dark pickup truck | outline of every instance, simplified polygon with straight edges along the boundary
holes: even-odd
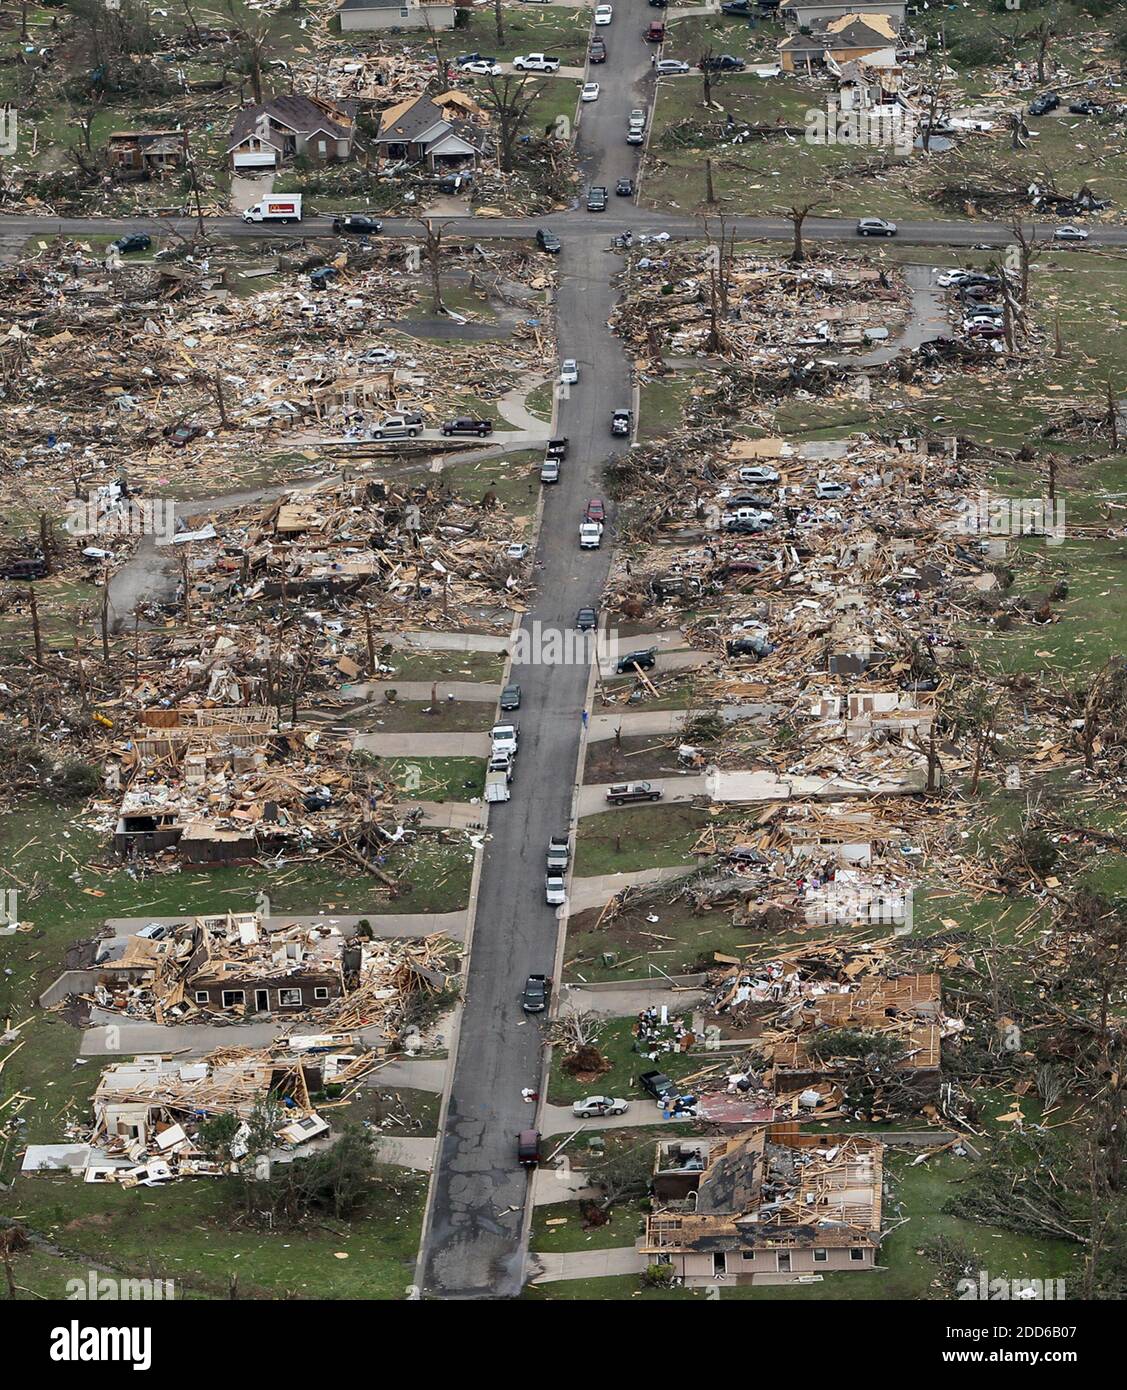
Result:
[[[639,1085],[660,1104],[667,1098],[677,1094],[677,1087],[671,1078],[657,1070],[641,1073],[638,1079]]]
[[[608,203],[608,192],[606,186],[592,186],[587,192],[586,207],[589,212],[600,212],[606,210]]]
[[[606,802],[613,804],[624,804],[633,802],[654,801],[660,800],[663,794],[663,790],[647,781],[633,783],[615,784],[610,786],[606,794]]]

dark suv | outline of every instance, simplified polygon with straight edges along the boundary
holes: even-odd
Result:
[[[374,218],[356,214],[341,215],[333,218],[332,229],[335,234],[349,234],[370,235],[379,234],[382,229],[382,222]]]
[[[605,186],[592,186],[588,191],[586,202],[587,212],[600,212],[606,210],[608,202],[607,190]]]
[[[1060,104],[1060,98],[1056,93],[1048,92],[1040,95],[1031,102],[1028,109],[1031,116],[1042,116],[1056,109]]]
[[[18,581],[41,579],[48,576],[48,566],[45,558],[19,558],[4,566],[0,573],[0,578]]]
[[[633,652],[625,655],[619,659],[616,669],[618,674],[631,674],[635,667],[645,670],[653,669],[656,664],[656,655],[653,649]]]
[[[550,994],[551,981],[544,974],[530,974],[527,979],[522,996],[521,1003],[522,1010],[529,1013],[543,1012],[546,1008]]]
[[[548,229],[542,228],[537,231],[536,240],[540,249],[550,254],[559,254],[562,249],[562,244],[557,236]]]

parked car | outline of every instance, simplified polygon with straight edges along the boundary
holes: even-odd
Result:
[[[505,557],[512,561],[523,561],[527,556],[529,552],[529,547],[526,543],[520,542],[514,542],[507,545],[505,549]]]
[[[519,750],[519,724],[500,722],[493,725],[490,732],[491,742],[491,757],[500,753],[506,753],[515,758]]]
[[[562,244],[557,236],[548,229],[541,228],[537,231],[536,240],[540,250],[550,254],[559,254],[562,249]]]
[[[605,799],[609,804],[625,804],[635,802],[656,801],[662,798],[664,790],[647,781],[614,784],[609,787]]]
[[[568,865],[570,853],[569,842],[566,836],[554,836],[549,839],[546,854],[546,869],[561,872],[566,871]]]
[[[895,223],[885,219],[873,217],[866,217],[859,220],[857,224],[857,234],[861,236],[895,236],[897,232],[897,227]]]
[[[638,1078],[639,1085],[660,1104],[668,1097],[675,1095],[678,1089],[670,1077],[656,1070],[652,1070],[641,1074]]]
[[[724,0],[720,7],[722,13],[735,16],[748,17],[753,13],[753,0]]]
[[[1060,241],[1083,241],[1089,238],[1089,231],[1071,224],[1066,224],[1054,230],[1053,239]]]
[[[689,64],[685,61],[672,59],[659,59],[653,67],[658,76],[673,75],[685,75],[691,71]]]
[[[491,755],[487,763],[487,781],[498,776],[502,777],[507,784],[512,782],[514,770],[512,755],[508,753],[497,752]]]
[[[544,974],[530,974],[527,978],[521,998],[521,1007],[527,1013],[542,1012],[546,1009],[550,995],[551,982]]]
[[[592,607],[583,607],[578,610],[576,620],[576,628],[580,631],[594,630],[598,625],[598,617],[597,610]]]
[[[332,228],[334,234],[376,235],[382,231],[382,222],[372,217],[356,214],[348,214],[333,217]]]
[[[629,1110],[629,1103],[623,1099],[601,1096],[591,1096],[573,1102],[572,1107],[573,1115],[578,1118],[588,1118],[623,1115]]]
[[[147,234],[136,233],[123,236],[112,242],[110,246],[121,254],[125,254],[148,251],[151,247],[151,238]]]
[[[526,54],[514,57],[512,65],[515,71],[533,71],[545,73],[556,73],[560,66],[560,59],[541,53]]]
[[[548,906],[563,906],[566,902],[566,883],[563,874],[557,871],[549,871],[545,876],[545,898]]]
[[[646,124],[646,113],[644,109],[640,108],[634,108],[629,112],[628,119],[628,126],[635,127],[644,128]]]
[[[632,431],[633,419],[632,410],[625,408],[619,408],[612,413],[611,426],[612,435],[620,437],[629,437]]]
[[[11,561],[0,570],[0,578],[17,581],[29,581],[47,577],[49,570],[46,560],[42,556],[38,557],[21,558]]]
[[[599,498],[590,498],[587,503],[584,510],[584,519],[590,521],[603,523],[606,519],[605,503]]]
[[[462,65],[460,71],[467,74],[487,76],[498,76],[501,72],[500,64],[487,60],[475,60]]]
[[[558,482],[560,478],[560,465],[557,459],[546,458],[541,465],[540,472],[540,481],[545,484],[553,484]]]
[[[359,362],[370,365],[392,366],[398,361],[398,353],[393,349],[385,347],[376,347],[368,350],[358,358]]]
[[[586,207],[588,212],[600,212],[606,210],[608,199],[606,186],[591,186],[588,190],[586,201]]]
[[[608,53],[607,47],[604,41],[601,37],[596,37],[592,39],[589,48],[589,61],[593,64],[600,64],[607,61]]]
[[[135,934],[138,938],[156,941],[164,939],[172,934],[174,929],[171,925],[160,923],[151,923],[138,930]]]
[[[815,496],[820,499],[838,499],[846,497],[850,492],[850,486],[841,482],[830,480],[822,480],[815,483]]]
[[[594,24],[597,26],[606,26],[611,24],[613,19],[613,6],[609,4],[598,4],[594,10]]]
[[[422,426],[421,416],[416,414],[395,413],[386,415],[376,424],[369,429],[369,437],[374,440],[401,438],[414,438],[421,432]]]
[[[521,1130],[517,1136],[517,1153],[518,1163],[524,1168],[534,1168],[538,1166],[541,1156],[540,1148],[541,1140],[540,1132],[534,1129]]]
[[[182,448],[203,434],[203,427],[197,424],[181,421],[178,425],[164,427],[163,433],[173,448]]]
[[[520,708],[521,702],[521,686],[515,682],[505,686],[502,691],[499,702],[499,708],[503,711],[512,711]]]
[[[1049,113],[1060,106],[1060,98],[1056,93],[1048,92],[1036,97],[1030,104],[1028,110],[1031,116],[1041,116]]]
[[[634,193],[634,181],[630,178],[621,178],[616,181],[615,192],[615,196],[633,197]]]
[[[489,436],[493,431],[493,425],[491,421],[473,417],[457,417],[442,424],[442,432],[443,436],[464,435],[475,435],[481,437]]]
[[[600,92],[600,83],[593,81],[585,82],[581,90],[580,97],[581,102],[592,102],[598,99]]]
[[[578,365],[576,359],[563,359],[560,372],[559,379],[560,384],[576,384],[579,379]]]
[[[664,42],[666,29],[664,21],[652,21],[648,26],[644,33],[643,37],[646,42],[660,44]]]
[[[751,465],[738,468],[739,482],[749,484],[755,483],[772,484],[780,482],[780,475],[778,471],[766,465]]]
[[[744,60],[730,54],[722,54],[703,58],[699,65],[702,70],[718,72],[736,72],[745,70],[746,64]]]
[[[566,458],[568,450],[568,437],[564,436],[549,438],[546,448],[546,457],[562,461]]]
[[[750,656],[758,659],[769,654],[773,649],[772,645],[763,637],[742,637],[726,642],[726,652],[729,657]]]
[[[1083,99],[1069,105],[1068,110],[1070,114],[1089,116],[1096,116],[1104,114],[1104,107],[1088,99]]]
[[[645,130],[643,126],[630,125],[627,130],[626,137],[626,143],[633,145],[640,145],[644,143],[645,139]]]
[[[619,674],[631,674],[636,667],[645,670],[653,669],[656,664],[656,652],[653,648],[624,654],[617,663],[615,671]]]
[[[601,523],[586,521],[582,521],[579,528],[579,544],[581,549],[589,549],[600,548],[603,531],[603,527]]]
[[[460,67],[464,66],[472,62],[494,62],[497,60],[491,55],[484,55],[478,52],[472,52],[459,55],[454,59],[455,66]]]

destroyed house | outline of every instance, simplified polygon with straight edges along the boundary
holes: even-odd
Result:
[[[110,133],[107,143],[107,154],[111,169],[121,177],[140,178],[159,176],[179,169],[186,163],[188,150],[187,133],[182,130],[126,131]]]
[[[779,43],[780,63],[784,71],[795,72],[823,65],[829,55],[838,65],[863,58],[872,66],[896,66],[897,34],[890,22],[881,15],[850,13],[822,27],[815,28],[808,32],[798,31]]]
[[[481,153],[479,133],[467,122],[455,122],[448,118],[444,109],[428,96],[424,95],[402,102],[381,112],[379,129],[374,141],[381,159],[392,162],[424,163],[432,171],[475,167]]]
[[[670,1265],[689,1288],[712,1284],[721,1279],[735,1283],[778,1282],[780,1277],[874,1268],[881,1236],[883,1146],[878,1140],[857,1135],[799,1134],[796,1124],[751,1128],[727,1140],[676,1140],[659,1142],[653,1180],[653,1212],[647,1219],[641,1251],[657,1263]]]
[[[343,0],[337,11],[342,32],[407,29],[425,29],[434,31],[454,28],[456,6],[448,0]]]
[[[360,946],[350,947],[336,928],[290,925],[275,929],[257,913],[227,914],[197,917],[188,930],[191,952],[179,976],[178,987],[164,1000],[166,1012],[182,997],[198,1008],[243,1014],[279,1013],[328,1004],[345,993],[345,971],[357,971],[360,964]]]
[[[275,96],[262,103],[243,108],[236,117],[227,151],[234,170],[270,169],[296,156],[302,156],[320,163],[345,161],[351,157],[355,142],[355,104],[351,102],[331,103],[322,99],[296,94]]]

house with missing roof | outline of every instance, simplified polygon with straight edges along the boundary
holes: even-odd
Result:
[[[451,30],[454,26],[456,6],[446,0],[344,0],[337,9],[341,30],[345,32],[405,29]]]
[[[188,139],[186,130],[141,130],[113,132],[108,136],[107,153],[110,166],[119,177],[133,179],[156,178],[180,170],[187,161]]]
[[[423,163],[432,172],[443,172],[476,167],[482,155],[481,130],[472,120],[470,111],[460,114],[461,108],[440,102],[424,95],[405,100],[381,112],[379,129],[373,143],[380,159],[389,162]]]
[[[235,172],[270,171],[296,156],[302,156],[322,163],[347,161],[356,149],[355,124],[356,104],[352,102],[335,102],[298,94],[274,96],[263,103],[245,107],[237,114],[227,151]]]
[[[778,45],[780,64],[784,72],[802,72],[825,66],[831,60],[839,67],[854,60],[863,59],[872,68],[893,68],[897,64],[898,32],[894,22],[881,13],[849,12],[819,25],[792,33]]]
[[[749,1128],[729,1139],[684,1138],[659,1141],[652,1184],[653,1206],[640,1249],[653,1263],[669,1265],[687,1287],[785,1282],[789,1279],[833,1272],[873,1270],[877,1262],[882,1227],[883,1143],[869,1135],[802,1134],[794,1123]]]
[[[819,26],[823,27],[845,16],[856,12],[856,0],[807,0],[785,0],[779,10],[779,18],[790,27],[812,29]],[[884,16],[891,21],[897,33],[904,29],[907,0],[871,0],[864,7],[864,13]]]

